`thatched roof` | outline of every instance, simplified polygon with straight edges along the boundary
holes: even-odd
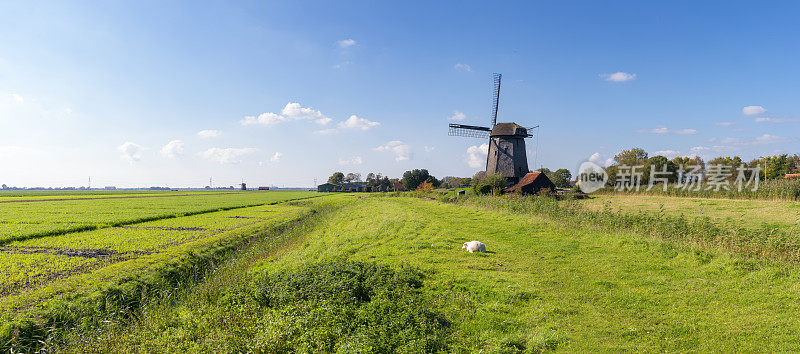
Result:
[[[490,136],[512,136],[516,135],[523,136],[528,136],[526,128],[521,126],[514,123],[499,123],[495,125],[490,134]]]

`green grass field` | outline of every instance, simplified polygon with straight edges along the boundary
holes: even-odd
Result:
[[[37,319],[4,327],[16,349],[36,348],[70,352],[140,351],[239,352],[333,352],[431,352],[654,351],[799,351],[800,270],[777,253],[744,251],[743,241],[761,247],[762,240],[752,240],[752,228],[719,229],[701,239],[695,237],[693,216],[701,215],[731,223],[791,222],[785,218],[750,220],[729,204],[669,198],[618,199],[605,196],[592,200],[556,202],[540,198],[469,198],[451,204],[417,198],[337,194],[320,198],[181,217],[8,243],[7,247],[32,250],[101,249],[115,252],[110,258],[77,258],[61,254],[5,255],[16,271],[0,273],[6,294],[0,300],[8,319],[23,314]],[[775,201],[746,205],[755,216],[793,207]],[[488,254],[469,254],[460,249],[462,242],[478,239],[487,245]],[[691,226],[658,233],[652,231],[679,221]],[[201,253],[244,241],[246,246]],[[694,202],[699,210],[679,216]],[[609,203],[625,207],[600,207]]]
[[[307,214],[307,209],[276,203],[319,196],[316,192],[251,192],[227,194],[183,193],[160,194],[152,198],[121,198],[127,194],[117,194],[113,199],[93,199],[4,203],[0,203],[4,223],[0,237],[0,259],[3,265],[0,275],[0,317],[5,323],[3,329],[8,330],[32,318],[44,315],[60,304],[74,304],[76,299],[104,296],[102,291],[132,282],[147,282],[158,272],[170,272],[178,283],[187,272],[186,267],[195,267],[207,257],[211,257],[252,237],[260,232],[278,227]],[[40,225],[35,230],[49,230],[45,233],[19,233],[19,225],[25,225],[21,230],[30,231],[29,225]],[[77,222],[88,230],[70,226]]]
[[[86,194],[88,193],[8,197],[0,200],[0,245],[10,241],[127,224],[218,210],[266,204],[283,200],[299,198],[315,194],[317,192],[299,191],[262,192],[252,191],[245,192],[227,191],[210,193],[176,191],[178,192],[145,193]]]
[[[624,212],[645,212],[656,213],[663,212],[669,215],[691,218],[701,218],[706,217],[720,222],[727,221],[732,221],[744,226],[758,226],[764,223],[782,224],[788,226],[797,225],[800,221],[800,203],[784,201],[743,200],[693,198],[662,196],[618,195],[602,195],[594,196],[590,199],[581,201],[581,204],[585,205],[592,210],[599,211],[606,209]]]

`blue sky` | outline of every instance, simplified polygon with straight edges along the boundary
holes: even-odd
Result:
[[[428,168],[434,176],[468,176],[483,168],[482,140],[447,136],[447,123],[489,124],[491,73],[504,74],[499,120],[541,126],[538,140],[528,140],[529,164],[574,169],[587,158],[603,162],[623,148],[641,147],[652,153],[709,157],[738,154],[747,159],[766,154],[798,152],[800,53],[796,3],[714,2],[495,2],[276,2],[135,2],[0,2],[0,171],[0,183],[19,186],[80,186],[91,176],[94,186],[205,186],[212,175],[217,185],[232,185],[244,179],[250,185],[309,186],[336,171],[379,172],[394,177],[411,168]]]

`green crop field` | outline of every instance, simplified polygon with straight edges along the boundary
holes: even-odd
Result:
[[[252,191],[246,192],[227,191],[211,193],[207,192],[180,192],[148,193],[116,193],[112,195],[101,195],[80,193],[75,195],[65,195],[27,196],[0,198],[0,245],[10,241],[106,227],[225,209],[264,204],[311,195],[316,192],[299,191],[261,192]]]
[[[90,294],[100,286],[180,265],[182,259],[196,257],[235,245],[259,232],[282,225],[303,215],[308,210],[279,203],[318,196],[316,192],[296,191],[272,192],[200,193],[118,193],[111,197],[105,195],[71,194],[60,200],[28,201],[28,195],[23,202],[1,203],[0,256],[3,266],[0,272],[0,314],[7,324],[29,315],[35,317],[42,309],[66,298]]]
[[[800,271],[796,266],[799,236],[787,214],[795,208],[793,203],[702,200],[667,197],[605,196],[590,200],[558,201],[542,197],[506,197],[426,198],[413,194],[341,194],[298,200],[315,194],[287,194],[271,200],[277,203],[168,218],[5,242],[1,256],[8,268],[0,273],[0,307],[6,323],[0,334],[5,349],[74,352],[118,351],[129,352],[399,352],[686,351],[799,351]],[[488,254],[472,254],[461,251],[461,243],[477,239],[487,244]],[[761,224],[780,225],[765,236]]]

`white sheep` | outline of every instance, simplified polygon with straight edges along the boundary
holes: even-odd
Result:
[[[469,241],[471,242],[466,242],[462,245],[462,249],[466,250],[471,253],[477,252],[481,252],[485,253],[486,251],[486,246],[482,243],[478,241]]]

